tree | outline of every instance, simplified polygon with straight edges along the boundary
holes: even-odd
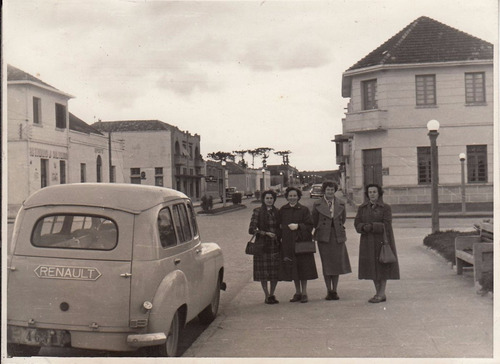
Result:
[[[289,160],[288,155],[292,153],[291,151],[287,150],[285,151],[280,151],[274,152],[274,154],[282,156],[283,160],[283,165],[289,165]]]
[[[268,147],[261,147],[256,149],[257,150],[257,154],[261,156],[262,160],[263,168],[267,167],[266,166],[266,162],[269,157],[269,152],[275,149]]]
[[[218,151],[218,152],[209,153],[208,152],[207,157],[216,161],[225,161],[229,160],[234,162],[235,158],[234,154],[227,152]]]
[[[259,155],[259,151],[256,149],[252,150],[247,150],[247,154],[248,152],[252,157],[252,168],[254,168],[254,160],[255,156]]]
[[[238,165],[239,165],[244,168],[245,168],[249,167],[244,158],[244,155],[249,151],[247,150],[241,150],[237,151],[234,151],[232,152],[240,157],[240,161],[238,161]]]

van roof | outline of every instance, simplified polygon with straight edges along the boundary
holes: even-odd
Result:
[[[167,201],[183,198],[188,198],[184,193],[168,188],[133,184],[117,183],[76,183],[70,184],[56,185],[40,189],[25,200],[22,206],[26,209],[42,206],[69,205],[88,206],[94,206],[126,211],[133,213],[139,213],[152,207]]]

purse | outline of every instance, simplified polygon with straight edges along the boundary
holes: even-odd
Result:
[[[383,241],[380,243],[382,244],[379,257],[379,262],[385,264],[395,263],[397,260],[396,256],[395,256],[387,239],[385,228],[384,227],[383,236]]]
[[[309,240],[305,241],[297,241],[295,244],[295,253],[296,255],[305,254],[316,253],[316,245],[314,241],[312,240]]]
[[[245,253],[249,255],[262,255],[263,253],[263,245],[254,241],[256,234],[254,234],[250,240],[251,241],[248,241],[245,249]]]

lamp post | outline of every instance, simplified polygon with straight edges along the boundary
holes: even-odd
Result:
[[[262,170],[262,192],[265,191],[265,171],[266,171],[264,167]]]
[[[459,155],[459,159],[461,163],[461,210],[464,215],[466,211],[466,207],[465,186],[465,168],[464,166],[466,157],[464,153],[460,153]]]
[[[223,207],[226,207],[226,161],[222,159],[221,163],[223,171],[223,189],[222,193]]]
[[[431,150],[431,181],[432,185],[431,198],[432,222],[432,233],[435,233],[439,231],[439,212],[438,189],[439,178],[438,165],[438,154],[437,145],[436,141],[439,134],[438,132],[440,124],[437,120],[431,120],[427,123],[428,135],[430,140]]]

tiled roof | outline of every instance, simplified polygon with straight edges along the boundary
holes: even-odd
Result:
[[[493,60],[493,44],[424,16],[417,19],[369,54],[348,69],[348,71],[379,65],[421,63],[444,62],[475,60]]]
[[[229,174],[245,174],[246,170],[242,167],[236,163],[228,161],[226,165],[226,169],[227,169]]]
[[[124,120],[122,121],[99,121],[91,125],[91,126],[100,131],[108,132],[109,131],[115,132],[124,131],[144,131],[167,130],[171,130],[172,126],[168,124],[158,120]]]
[[[40,84],[44,86],[48,87],[60,92],[61,91],[52,86],[29,74],[15,67],[8,64],[7,67],[7,80],[10,81],[29,81]]]
[[[102,135],[102,133],[93,127],[89,125],[82,120],[77,117],[73,114],[69,112],[69,126],[70,130],[72,130],[89,134],[97,134]]]

